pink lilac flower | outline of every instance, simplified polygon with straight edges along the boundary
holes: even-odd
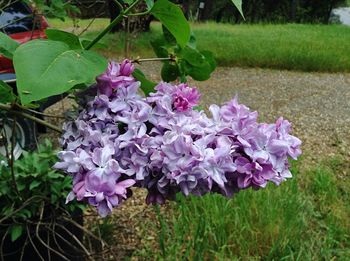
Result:
[[[63,170],[73,177],[73,188],[67,198],[67,202],[72,200],[85,201],[96,208],[100,216],[106,216],[131,195],[129,191],[131,187],[140,187],[149,190],[145,201],[149,204],[162,204],[175,198],[176,193],[182,193],[187,196],[191,194],[200,196],[209,193],[219,193],[228,198],[243,189],[252,188],[256,189],[264,188],[270,181],[278,185],[291,177],[288,160],[297,158],[301,153],[300,146],[302,141],[290,134],[291,124],[282,118],[278,119],[274,124],[258,123],[257,118],[259,113],[250,111],[248,107],[238,103],[237,97],[222,106],[211,105],[209,109],[213,117],[208,117],[204,111],[197,111],[192,108],[198,104],[200,96],[198,90],[185,84],[175,85],[162,82],[148,98],[138,94],[140,84],[131,75],[134,68],[130,61],[125,60],[120,64],[111,62],[106,72],[97,78],[98,92],[95,98],[89,103],[76,120],[65,124],[62,139],[63,151],[58,153],[59,161],[54,167]]]
[[[173,95],[174,102],[173,103],[176,110],[180,112],[186,111],[198,105],[200,97],[198,90],[194,88],[190,88],[187,84],[182,84],[178,85]]]

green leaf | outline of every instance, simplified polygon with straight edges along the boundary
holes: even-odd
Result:
[[[145,0],[147,7],[148,10],[152,9],[152,8],[154,5],[154,0]]]
[[[13,92],[12,87],[5,83],[6,82],[0,81],[0,102],[3,103],[10,103],[16,99],[16,97],[14,93]]]
[[[170,32],[164,25],[162,25],[162,29],[164,37],[164,38],[167,42],[168,43],[171,45],[176,45],[176,40],[175,38]]]
[[[150,42],[153,49],[157,57],[162,58],[168,57],[169,55],[167,48],[165,46],[165,40],[162,38],[158,38],[158,39],[151,41]]]
[[[160,20],[162,24],[166,27],[175,38],[178,44],[183,48],[190,39],[190,27],[181,9],[176,5],[172,3],[167,0],[159,0],[155,2],[151,12],[156,18]]]
[[[195,67],[191,66],[187,67],[186,71],[188,75],[190,75],[194,80],[199,81],[205,81],[209,79],[212,71],[208,63],[206,66],[200,67]]]
[[[48,175],[49,178],[54,179],[65,177],[63,175],[59,173],[55,170],[53,170],[49,172]]]
[[[200,81],[204,81],[209,79],[212,72],[213,72],[212,67],[212,66],[209,62],[205,62],[202,66],[194,66],[183,60],[181,64],[182,67],[185,72],[186,75],[190,75],[194,80]]]
[[[196,38],[193,32],[191,32],[190,39],[188,45],[189,47],[196,48]]]
[[[161,76],[164,81],[167,82],[175,81],[178,77],[180,73],[179,74],[179,70],[177,66],[169,63],[167,62],[168,63],[164,63],[164,64],[161,71]]]
[[[156,91],[155,90],[154,87],[158,84],[146,79],[146,78],[142,71],[138,69],[135,69],[132,75],[139,81],[141,82],[141,88],[145,95],[147,96],[151,93]]]
[[[231,1],[236,7],[240,13],[243,18],[245,19],[242,8],[242,0],[231,0]]]
[[[181,50],[180,55],[183,59],[184,59],[190,64],[194,66],[199,67],[203,66],[206,62],[205,56],[200,53],[199,51],[191,47],[187,46],[185,48]]]
[[[201,54],[205,57],[207,64],[208,62],[210,66],[212,71],[214,71],[216,69],[217,65],[216,60],[213,53],[209,51],[202,51]]]
[[[181,64],[182,71],[184,71],[185,75],[189,75],[195,80],[199,81],[203,81],[209,79],[211,74],[216,68],[216,62],[214,57],[212,53],[208,51],[199,52],[197,49],[187,46],[179,52],[178,56],[184,60]]]
[[[41,184],[41,182],[37,180],[33,180],[35,181],[32,181],[29,187],[30,191],[31,190],[37,187]]]
[[[5,34],[1,32],[0,33],[0,54],[1,54],[7,58],[11,59],[13,58],[13,54],[20,44]]]
[[[107,59],[92,51],[80,50],[71,50],[67,44],[61,42],[48,40],[34,40],[20,46],[16,51],[14,55],[14,63],[17,79],[17,87],[22,104],[27,104],[33,101],[37,101],[51,96],[63,93],[75,86],[79,84],[92,84],[95,80],[96,76],[104,72],[107,66]]]
[[[80,42],[79,37],[71,33],[55,29],[46,29],[45,32],[48,38],[49,39],[55,41],[60,41],[65,43],[72,49],[82,49],[82,46]]]
[[[23,227],[21,225],[15,224],[13,225],[12,225],[10,229],[11,239],[12,242],[16,241],[22,234],[23,230]]]

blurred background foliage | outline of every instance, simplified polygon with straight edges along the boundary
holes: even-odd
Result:
[[[347,0],[315,0],[311,1],[307,0],[247,0],[243,2],[243,10],[246,20],[245,22],[255,23],[262,22],[274,22],[283,23],[287,22],[306,23],[328,23],[332,9],[336,7],[346,5]],[[218,22],[243,22],[243,20],[237,11],[228,0],[205,1],[201,0],[190,0],[188,1],[176,1],[183,4],[186,13],[189,18],[194,17],[199,13],[199,20],[214,20]],[[204,2],[205,4],[203,10],[199,10],[200,2]]]

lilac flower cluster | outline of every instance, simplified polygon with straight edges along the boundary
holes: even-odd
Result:
[[[257,112],[251,112],[246,106],[239,104],[236,98],[221,107],[214,105],[210,105],[211,119],[204,112],[192,109],[198,104],[200,95],[196,89],[183,84],[177,86],[162,82],[155,88],[156,92],[145,98],[137,94],[140,84],[132,76],[133,66],[127,59],[120,64],[111,62],[106,73],[97,78],[99,93],[75,121],[66,123],[62,140],[63,150],[58,154],[60,161],[54,166],[73,176],[73,189],[67,198],[67,202],[74,199],[83,200],[96,207],[101,216],[105,216],[131,195],[130,190],[132,186],[142,187],[148,190],[146,203],[161,204],[168,199],[173,199],[178,192],[185,194],[203,195],[209,192],[216,192],[229,197],[240,190],[252,187],[256,189],[265,187],[269,181],[279,184],[292,176],[289,170],[288,158],[296,159],[301,153],[301,140],[289,134],[292,125],[281,117],[275,124],[257,123]]]

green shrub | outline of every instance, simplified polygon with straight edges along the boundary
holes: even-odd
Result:
[[[17,239],[25,229],[25,225],[28,221],[39,219],[41,209],[45,207],[45,212],[50,211],[52,215],[56,211],[62,212],[63,211],[73,212],[77,207],[81,208],[83,206],[77,203],[65,205],[65,199],[67,195],[71,190],[72,182],[71,177],[61,173],[52,167],[57,161],[56,151],[52,149],[52,145],[47,139],[45,143],[38,146],[38,150],[34,152],[23,152],[23,156],[14,162],[13,173],[6,162],[6,158],[1,158],[0,171],[0,223],[2,227],[9,226],[9,232],[13,240]]]

